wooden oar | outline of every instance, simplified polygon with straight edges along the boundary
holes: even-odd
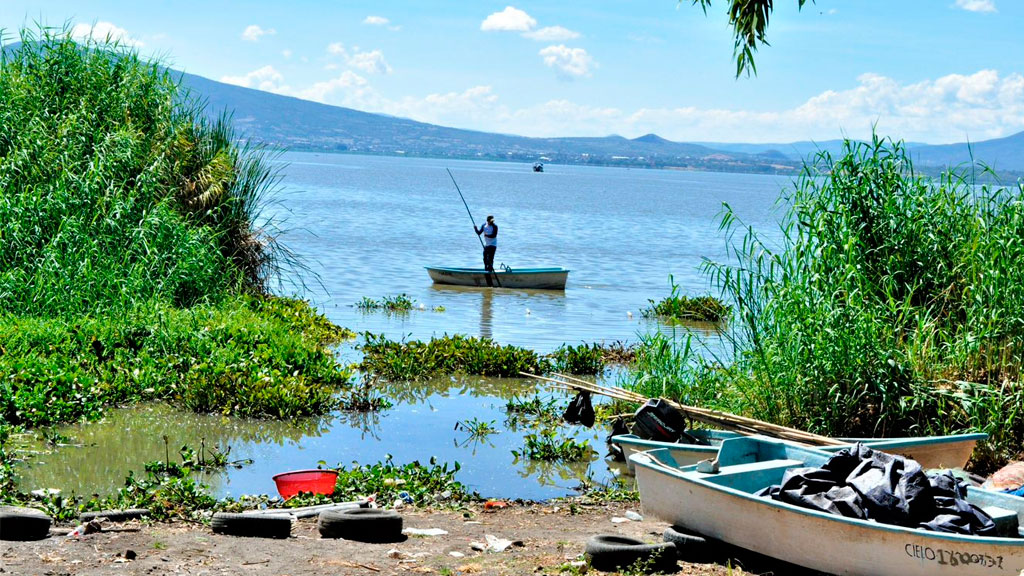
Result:
[[[848,444],[840,440],[729,413],[692,406],[682,405],[667,399],[662,399],[691,419],[746,435],[761,434],[806,444],[827,446]],[[541,376],[520,371],[521,375],[553,383],[568,389],[581,390],[617,399],[635,403],[645,403],[649,400],[638,393],[620,388],[603,386],[566,375],[554,374],[563,380]]]

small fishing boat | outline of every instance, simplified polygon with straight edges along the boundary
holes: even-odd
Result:
[[[989,435],[982,433],[941,436],[882,438],[839,438],[850,443],[860,442],[877,450],[914,459],[925,469],[948,468],[961,468],[966,465],[978,441],[986,439]],[[660,448],[668,450],[674,460],[681,466],[695,464],[699,461],[715,457],[723,441],[742,436],[737,432],[703,429],[693,429],[686,432],[699,442],[695,444],[673,443],[644,439],[632,434],[616,435],[609,440],[621,448],[629,464],[628,468],[631,473],[634,467],[628,457],[635,453]],[[818,447],[827,452],[835,452],[850,445]]]
[[[542,163],[538,162],[533,165],[533,171],[536,172],[542,172],[544,171],[544,167]]]
[[[708,537],[794,564],[838,575],[861,576],[933,576],[946,574],[960,576],[1018,576],[1024,572],[1024,538],[1020,536],[1019,520],[1024,518],[1024,498],[968,487],[966,499],[993,518],[999,536],[980,536],[923,530],[835,515],[756,495],[761,489],[780,483],[787,469],[822,466],[833,454],[765,437],[752,436],[727,440],[721,444],[716,466],[679,466],[668,449],[656,449],[632,455],[643,513]]]
[[[569,270],[560,267],[542,268],[530,268],[512,269],[504,266],[499,270],[488,272],[481,268],[425,267],[434,283],[465,286],[514,288],[525,289],[564,290]]]

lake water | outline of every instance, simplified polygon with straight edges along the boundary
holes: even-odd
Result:
[[[670,294],[670,275],[687,295],[707,294],[709,286],[697,269],[704,258],[724,260],[725,242],[716,225],[725,202],[747,223],[770,233],[777,218],[772,207],[789,178],[755,175],[548,165],[542,174],[523,164],[302,153],[287,153],[281,158],[282,186],[266,213],[289,231],[281,239],[318,277],[304,276],[308,297],[334,322],[359,332],[382,333],[393,339],[425,339],[446,334],[482,336],[547,353],[566,343],[636,341],[637,335],[660,328],[639,313],[647,304]],[[398,399],[394,408],[375,415],[336,413],[318,419],[290,422],[261,422],[205,415],[180,414],[158,405],[112,411],[103,422],[60,428],[80,446],[47,449],[36,442],[32,447],[41,451],[23,471],[22,488],[54,487],[85,494],[110,492],[121,486],[128,470],[141,470],[143,462],[175,456],[181,444],[231,447],[231,458],[252,458],[254,464],[205,478],[217,496],[275,492],[272,474],[326,464],[372,463],[392,455],[396,463],[430,459],[463,464],[457,479],[485,496],[543,499],[569,494],[584,475],[604,482],[618,471],[603,460],[605,429],[575,430],[576,438],[587,439],[598,452],[592,462],[568,466],[515,461],[510,451],[522,448],[524,430],[505,425],[505,404],[510,398],[552,393],[528,381],[468,377],[397,386],[388,393]],[[499,227],[497,262],[513,267],[562,266],[571,270],[565,292],[454,288],[432,285],[424,265],[481,266],[481,247],[446,167],[452,171],[478,224],[491,213]],[[406,314],[366,313],[354,307],[363,297],[379,299],[404,293],[423,307]],[[481,443],[471,443],[454,424],[472,418],[493,423],[500,431]],[[346,362],[359,359],[354,344],[338,350]]]

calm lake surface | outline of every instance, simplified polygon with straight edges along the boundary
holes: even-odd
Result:
[[[450,333],[481,336],[547,353],[565,343],[635,341],[638,335],[661,328],[640,315],[645,306],[670,294],[670,275],[687,295],[707,294],[708,286],[698,269],[702,259],[725,260],[725,242],[716,225],[725,202],[747,223],[771,236],[777,217],[772,207],[789,178],[754,175],[547,165],[541,174],[525,164],[418,159],[290,152],[281,157],[282,187],[266,213],[288,231],[281,239],[316,274],[303,277],[307,297],[334,322],[359,332],[382,333],[393,339],[425,339]],[[554,394],[530,381],[469,377],[395,386],[386,395],[396,398],[395,407],[375,415],[338,413],[305,421],[269,422],[179,413],[162,406],[144,406],[112,411],[103,422],[59,428],[79,446],[48,448],[35,441],[29,448],[40,451],[23,470],[22,489],[53,487],[82,494],[107,493],[121,487],[128,470],[141,471],[145,461],[175,458],[180,445],[230,447],[232,459],[252,458],[253,464],[204,478],[217,496],[276,492],[271,476],[283,471],[329,465],[378,462],[390,454],[396,463],[430,459],[463,465],[456,478],[485,496],[542,499],[570,494],[583,476],[606,482],[618,469],[604,460],[606,429],[578,429],[575,437],[589,440],[596,451],[592,462],[569,466],[517,461],[510,451],[522,448],[524,431],[505,424],[507,400]],[[510,267],[561,266],[571,270],[565,292],[434,287],[423,266],[481,266],[481,248],[465,208],[445,168],[450,168],[478,224],[491,213],[499,227],[496,261]],[[424,307],[403,315],[359,311],[354,305],[364,297],[379,299],[404,293]],[[493,423],[500,432],[474,444],[454,424],[473,419]],[[344,361],[358,361],[357,341],[338,350]],[[603,379],[614,384],[614,373]]]

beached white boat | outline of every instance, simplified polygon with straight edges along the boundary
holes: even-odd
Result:
[[[1024,538],[1020,538],[1019,527],[1024,515],[1024,498],[969,488],[967,500],[991,514],[1004,537],[972,536],[901,527],[829,514],[754,495],[761,489],[780,482],[787,468],[823,465],[832,454],[783,442],[757,436],[726,440],[720,447],[717,473],[699,473],[696,466],[679,467],[667,449],[657,449],[632,455],[644,513],[697,533],[794,564],[838,575],[863,576],[1019,576],[1024,573]]]
[[[843,438],[851,443],[860,442],[877,450],[914,459],[925,469],[946,468],[961,468],[966,465],[978,441],[985,440],[989,435],[982,433],[941,436],[882,438]],[[702,444],[670,443],[644,439],[632,434],[612,436],[611,442],[621,447],[628,463],[628,471],[634,471],[628,456],[638,452],[661,448],[668,449],[678,465],[684,466],[715,457],[723,440],[740,437],[740,433],[718,430],[697,429],[686,432]],[[835,452],[850,445],[821,447],[819,449]]]
[[[569,270],[557,267],[543,268],[529,268],[513,269],[505,267],[492,272],[488,272],[481,268],[426,267],[431,279],[438,284],[485,287],[494,287],[526,289],[564,290]]]

